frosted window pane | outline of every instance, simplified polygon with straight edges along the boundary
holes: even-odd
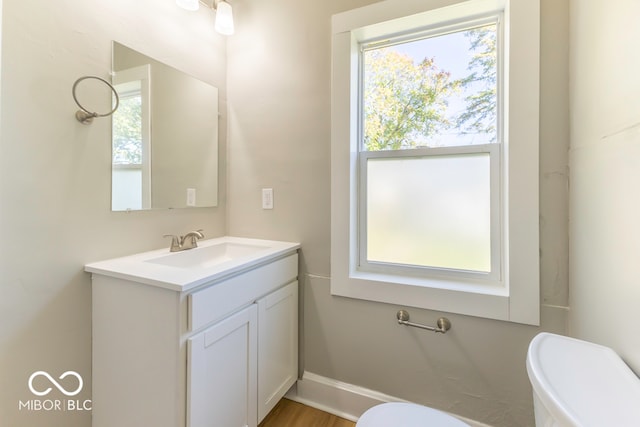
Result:
[[[137,210],[142,209],[142,169],[124,169],[112,168],[112,211]]]
[[[417,158],[367,159],[367,261],[450,269],[490,272],[491,263],[490,224],[490,154],[472,154],[467,155],[432,156]]]

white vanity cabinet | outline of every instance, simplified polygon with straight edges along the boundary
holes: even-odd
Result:
[[[210,426],[253,427],[262,420],[295,382],[297,378],[298,354],[298,281],[289,284],[267,295],[245,309],[226,318],[188,340],[188,427]],[[213,424],[206,420],[217,420]]]
[[[258,420],[261,421],[273,408],[281,398],[297,380],[298,366],[298,283],[294,282],[282,288],[257,301],[258,315],[258,386],[257,390],[258,406]]]
[[[93,306],[93,344],[92,411],[94,427],[255,427],[296,381],[298,366],[298,244],[287,244],[274,253],[269,252],[244,263],[235,263],[233,269],[204,269],[203,280],[190,278],[186,283],[162,282],[160,274],[151,279],[141,273],[136,276],[125,272],[122,263],[110,264],[106,261],[87,265],[85,270],[92,272]]]
[[[188,412],[187,425],[191,427],[204,426],[255,427],[257,423],[257,361],[258,355],[257,320],[257,308],[254,304],[238,313],[232,315],[188,340]]]

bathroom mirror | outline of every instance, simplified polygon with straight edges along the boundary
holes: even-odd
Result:
[[[140,53],[117,42],[113,42],[113,65],[112,82],[120,98],[120,106],[112,118],[112,211],[118,211],[217,206],[218,180],[218,88]]]

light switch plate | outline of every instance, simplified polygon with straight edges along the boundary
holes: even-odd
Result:
[[[194,188],[187,188],[187,200],[186,202],[187,206],[192,206],[192,207],[196,206],[196,189]]]
[[[265,209],[273,209],[273,189],[271,188],[263,188],[262,191],[262,208]]]

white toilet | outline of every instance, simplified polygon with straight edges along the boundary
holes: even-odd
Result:
[[[356,427],[469,427],[469,425],[443,412],[421,405],[410,403],[392,402],[394,403],[386,403],[375,406],[366,411],[358,420]]]
[[[531,341],[527,356],[527,370],[533,389],[534,406],[536,427],[640,427],[640,380],[612,349],[600,345],[550,333],[540,333]]]
[[[640,427],[640,380],[612,349],[592,343],[549,333],[540,333],[530,342],[526,363],[527,370],[533,389],[535,423],[537,427]],[[364,413],[357,422],[356,427],[463,427],[467,424],[445,413],[420,405],[408,403],[385,403],[371,408]]]

